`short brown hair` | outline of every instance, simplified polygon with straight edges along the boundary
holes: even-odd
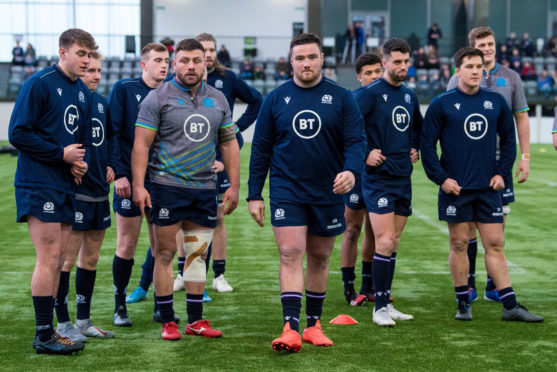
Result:
[[[179,51],[186,51],[201,50],[202,52],[206,52],[203,46],[198,40],[190,38],[191,39],[186,39],[179,41],[177,45],[176,46],[175,51],[176,55]]]
[[[391,38],[385,42],[382,49],[383,49],[383,53],[384,57],[386,56],[390,56],[392,52],[396,51],[402,53],[410,53],[410,48],[409,44],[405,41],[401,39],[397,38]]]
[[[489,36],[494,36],[494,32],[491,28],[486,26],[481,26],[483,27],[478,27],[474,28],[469,32],[468,36],[469,46],[473,48],[475,47],[475,43],[477,39],[480,39],[485,38]]]
[[[148,43],[142,48],[141,52],[141,56],[143,57],[148,53],[153,50],[156,52],[168,52],[168,50],[166,46],[161,43]]]
[[[195,37],[195,41],[196,40],[200,42],[206,41],[210,41],[214,43],[216,49],[217,43],[215,38],[212,34],[206,33],[201,33]],[[226,76],[226,67],[220,63],[217,58],[214,62],[213,61],[215,70],[222,76]]]
[[[483,55],[483,52],[480,50],[475,48],[469,47],[463,47],[456,52],[454,56],[455,67],[460,68],[465,57],[471,57],[478,56],[482,58],[482,64],[484,59]]]
[[[290,47],[290,52],[294,46],[315,43],[318,47],[321,52],[322,50],[322,45],[321,40],[319,36],[313,33],[303,33],[296,36],[291,40]]]
[[[102,54],[96,50],[93,50],[91,56],[91,58],[96,59],[102,62],[104,58]]]
[[[73,44],[77,44],[83,47],[87,48],[91,50],[96,50],[98,47],[92,35],[88,32],[78,28],[73,28],[65,31],[60,35],[59,40],[59,48],[70,48]]]

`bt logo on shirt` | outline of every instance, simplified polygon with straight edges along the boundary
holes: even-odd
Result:
[[[295,115],[293,119],[292,124],[294,131],[300,138],[305,139],[311,139],[315,137],[320,132],[321,126],[321,120],[318,114],[311,110],[302,110]]]
[[[185,120],[184,127],[184,132],[186,137],[190,140],[194,142],[200,142],[204,140],[208,137],[210,130],[210,125],[209,121],[205,116],[198,114],[192,114]]]
[[[398,131],[403,132],[407,130],[409,126],[410,120],[410,116],[408,112],[405,107],[401,106],[397,106],[393,109],[392,114],[392,122],[394,126]]]
[[[488,121],[485,116],[477,113],[469,115],[465,120],[464,125],[464,129],[465,133],[470,139],[475,140],[479,140],[484,137],[487,132],[488,128]]]
[[[101,122],[101,121],[96,118],[92,118],[92,131],[93,145],[97,147],[101,145],[104,141],[104,128]]]

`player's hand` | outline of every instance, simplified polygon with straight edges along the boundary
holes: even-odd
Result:
[[[262,227],[264,226],[263,220],[265,219],[265,208],[264,201],[260,200],[250,200],[248,203],[249,212],[252,218]]]
[[[521,172],[522,174],[520,178],[519,178],[517,182],[519,183],[523,183],[524,182],[528,179],[529,173],[530,164],[529,160],[525,159],[520,161],[519,162],[517,168],[515,177],[518,178]]]
[[[109,166],[107,166],[106,182],[107,184],[111,184],[114,180],[115,176],[114,170]]]
[[[117,195],[123,198],[130,198],[131,194],[131,186],[129,181],[126,177],[122,177],[120,178],[115,180],[114,184],[115,190]]]
[[[460,195],[461,188],[458,184],[456,180],[449,178],[448,178],[442,183],[441,187],[444,192],[448,194]]]
[[[366,160],[366,164],[372,167],[377,167],[381,165],[386,159],[386,157],[382,154],[380,149],[373,149],[369,154]]]
[[[76,162],[72,164],[71,168],[71,172],[74,177],[79,178],[83,177],[87,171],[88,167],[87,163],[81,160]]]
[[[217,160],[216,159],[212,167],[212,170],[216,173],[222,172],[225,168],[224,167],[224,163]]]
[[[224,208],[224,214],[227,215],[231,214],[237,207],[238,206],[239,194],[239,188],[237,188],[230,186],[225,192],[223,198],[222,204]]]
[[[410,153],[410,158],[412,163],[416,163],[419,159],[419,153],[416,148],[411,148]]]
[[[333,184],[333,193],[338,194],[345,194],[349,192],[354,186],[355,182],[355,178],[354,174],[350,171],[344,171],[337,174]]]
[[[496,175],[491,178],[489,186],[492,187],[493,190],[498,191],[504,189],[505,185],[503,178],[499,175]]]
[[[80,178],[76,178],[78,177],[74,178],[74,183],[78,186],[82,184],[82,179]]]
[[[66,146],[64,149],[64,153],[63,158],[64,162],[71,164],[73,164],[78,161],[82,161],[84,157],[86,150],[81,148],[82,144],[73,144]]]
[[[134,203],[138,206],[142,214],[143,217],[145,213],[144,210],[147,205],[150,209],[152,206],[149,192],[146,190],[144,186],[136,186],[133,190],[133,199]]]

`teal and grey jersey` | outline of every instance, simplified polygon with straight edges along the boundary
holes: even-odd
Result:
[[[141,104],[137,120],[136,126],[153,130],[157,132],[152,146],[152,154],[148,166],[151,182],[171,186],[196,189],[216,189],[215,174],[212,168],[215,158],[215,149],[218,144],[235,139],[236,124],[232,122],[230,109],[224,95],[216,89],[206,84],[202,84],[196,95],[192,96],[191,92],[174,79],[164,83],[156,89],[151,91]]]
[[[487,88],[502,95],[511,109],[513,113],[523,112],[529,110],[522,83],[519,74],[507,67],[496,62],[495,68],[487,73],[484,71],[482,80],[481,81],[481,87]],[[449,90],[457,87],[458,81],[458,77],[454,74],[448,83],[447,90]]]

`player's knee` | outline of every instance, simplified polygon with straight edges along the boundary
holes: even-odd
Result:
[[[396,240],[394,235],[388,234],[384,234],[376,238],[376,251],[381,254],[386,255],[391,255],[395,247]]]
[[[458,253],[463,253],[467,252],[468,244],[469,240],[468,237],[452,237],[451,236],[450,241],[451,250]]]
[[[280,258],[281,264],[294,264],[299,262],[303,257],[304,253],[304,249],[300,246],[296,245],[285,244],[279,247]]]
[[[171,246],[166,247],[160,246],[157,249],[156,259],[164,265],[167,265],[172,264],[173,259],[175,255],[176,251],[175,247]]]
[[[502,237],[494,238],[489,240],[489,241],[484,242],[484,247],[487,255],[488,254],[492,253],[496,253],[498,254],[503,253],[504,249],[504,238]]]
[[[361,224],[347,224],[345,232],[345,237],[349,243],[353,244],[357,243],[358,240],[361,232],[361,228],[362,228]]]
[[[184,231],[184,244],[186,259],[183,274],[184,281],[201,282],[205,282],[206,278],[206,272],[205,261],[207,254],[208,247],[211,242],[213,234],[213,230],[194,230],[190,231]]]

